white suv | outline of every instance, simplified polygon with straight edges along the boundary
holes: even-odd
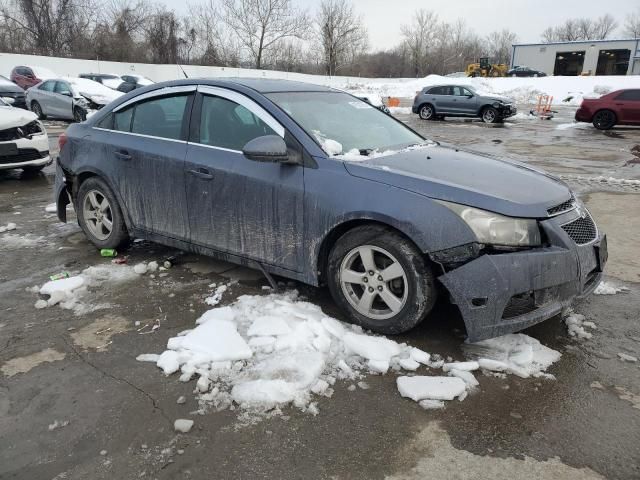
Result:
[[[39,171],[51,163],[48,138],[45,128],[34,113],[26,110],[12,107],[0,99],[0,170],[13,169],[22,169],[29,172],[35,172]]]

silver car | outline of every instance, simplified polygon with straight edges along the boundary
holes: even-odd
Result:
[[[123,94],[111,89],[94,81],[82,78],[64,77],[55,79],[50,79],[28,89],[26,95],[27,107],[41,119],[49,117],[72,120],[77,122],[84,121],[89,113],[98,110]]]
[[[480,95],[467,85],[438,85],[427,87],[417,93],[411,110],[425,120],[443,119],[447,117],[479,117],[486,123],[496,123],[516,114],[517,110],[514,100],[496,95]]]

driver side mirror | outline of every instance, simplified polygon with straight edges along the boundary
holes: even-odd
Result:
[[[280,136],[274,135],[266,135],[250,140],[243,148],[242,152],[246,158],[259,162],[278,163],[289,163],[289,156],[286,143]]]
[[[473,98],[475,96],[472,94],[468,94],[465,96],[469,99]]]

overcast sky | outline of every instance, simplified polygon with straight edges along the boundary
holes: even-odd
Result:
[[[608,13],[612,14],[622,26],[626,15],[639,7],[639,0],[448,0],[352,0],[357,11],[362,14],[369,33],[370,42],[372,49],[387,49],[396,45],[400,39],[400,24],[411,22],[412,14],[416,9],[422,8],[436,11],[442,20],[452,22],[461,17],[478,33],[483,35],[497,29],[508,28],[517,33],[519,42],[538,42],[542,31],[548,26],[563,22],[566,18],[581,17],[596,17]],[[187,9],[185,0],[160,0],[179,13],[186,13]],[[314,11],[321,0],[293,0],[298,6]],[[613,37],[622,38],[621,32]],[[192,3],[199,3],[198,0],[188,0]]]

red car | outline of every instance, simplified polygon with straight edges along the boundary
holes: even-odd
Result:
[[[44,80],[58,77],[55,73],[45,68],[28,66],[15,66],[11,72],[10,76],[10,80],[25,90],[44,81]]]
[[[606,130],[618,125],[640,125],[640,89],[626,89],[615,91],[596,99],[589,99],[585,98],[575,115],[575,120],[579,122],[591,122],[597,129]]]

